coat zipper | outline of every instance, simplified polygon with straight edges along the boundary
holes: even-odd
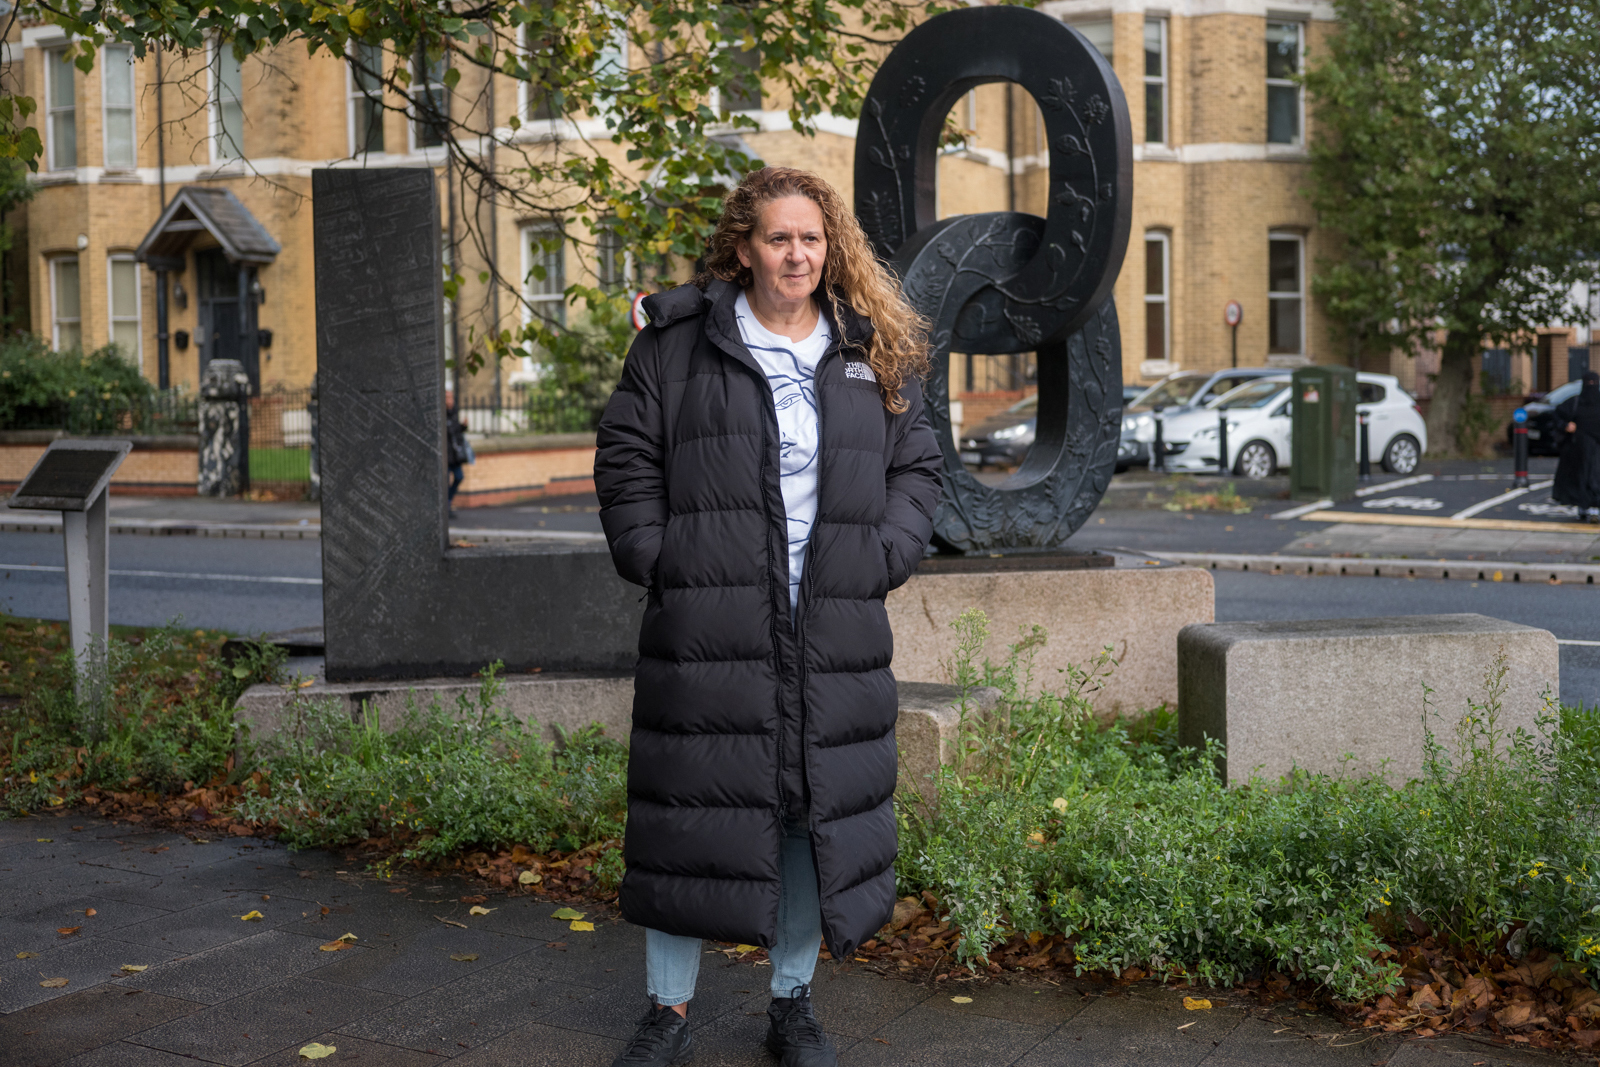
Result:
[[[783,784],[784,724],[783,693],[783,669],[777,621],[779,609],[774,576],[774,555],[771,536],[773,521],[771,504],[765,481],[767,449],[763,439],[758,480],[766,522],[767,575],[769,584],[769,603],[771,608],[770,631],[777,682],[775,701],[775,708],[777,716],[775,778],[778,800],[778,815],[780,828],[787,818],[787,800]]]

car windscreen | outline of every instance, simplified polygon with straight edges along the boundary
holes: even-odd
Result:
[[[1137,400],[1131,407],[1140,410],[1148,410],[1157,407],[1165,408],[1184,405],[1189,401],[1206,381],[1206,376],[1197,374],[1169,380],[1153,387]]]
[[[1543,398],[1543,403],[1553,406],[1557,406],[1578,395],[1582,385],[1581,379],[1571,381],[1552,391]]]
[[[1037,407],[1038,397],[1034,395],[1024,399],[1004,410],[1006,414],[1015,415],[1021,418],[1030,418],[1035,416]]]
[[[1213,402],[1209,407],[1222,410],[1235,409],[1257,408],[1266,406],[1286,388],[1288,383],[1281,380],[1257,380],[1239,387]]]

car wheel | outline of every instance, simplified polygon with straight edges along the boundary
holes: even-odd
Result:
[[[1271,476],[1276,472],[1277,464],[1275,452],[1267,442],[1257,440],[1247,443],[1239,452],[1233,469],[1237,475],[1253,480],[1260,480]]]
[[[1383,454],[1382,465],[1390,474],[1409,475],[1417,469],[1420,461],[1421,451],[1417,440],[1409,434],[1400,434],[1390,441]]]

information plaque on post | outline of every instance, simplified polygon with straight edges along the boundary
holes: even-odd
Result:
[[[58,440],[52,443],[7,503],[10,508],[60,511],[62,518],[72,646],[78,665],[78,696],[85,699],[84,676],[98,677],[108,640],[108,486],[112,476],[132,447],[130,441],[103,440]]]

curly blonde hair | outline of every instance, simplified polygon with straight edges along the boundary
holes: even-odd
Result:
[[[747,288],[754,282],[751,271],[740,263],[737,246],[751,236],[767,203],[790,196],[804,196],[816,203],[823,216],[827,250],[820,287],[829,299],[836,323],[841,321],[841,303],[870,319],[875,330],[864,352],[880,386],[886,408],[898,414],[906,410],[908,404],[898,392],[908,379],[924,377],[929,367],[926,320],[908,305],[895,278],[876,257],[856,218],[837,191],[819,176],[794,168],[768,167],[749,173],[727,196],[701,272],[693,281],[703,289],[713,277]]]

